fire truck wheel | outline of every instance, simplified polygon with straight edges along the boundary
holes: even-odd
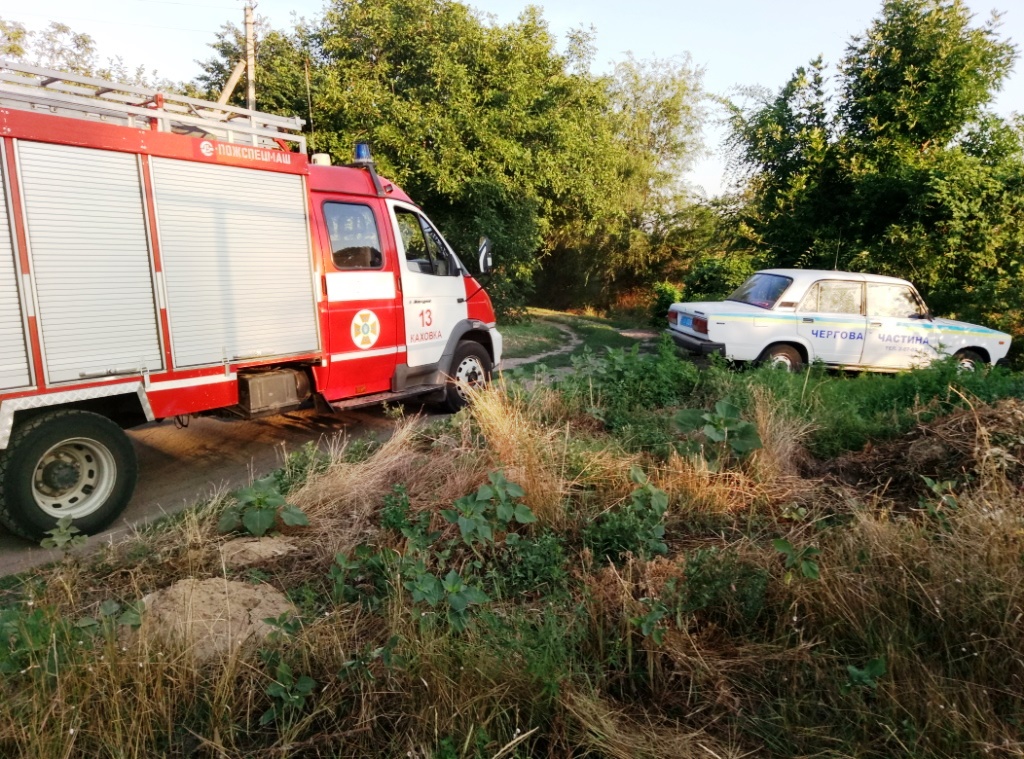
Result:
[[[459,344],[454,355],[451,371],[451,377],[447,385],[444,405],[447,410],[453,413],[466,406],[469,400],[468,387],[485,386],[491,379],[491,361],[483,346],[473,341],[464,341]]]
[[[75,410],[58,410],[39,415],[16,427],[6,450],[0,453],[0,522],[14,533],[32,540],[40,540],[62,517],[71,517],[75,526],[84,533],[93,534],[108,526],[122,511],[130,499],[137,479],[137,461],[131,442],[121,428],[109,419],[94,413]]]

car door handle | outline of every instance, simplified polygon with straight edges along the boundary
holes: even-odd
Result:
[[[871,322],[869,326],[872,327],[881,327],[883,323],[879,322]]]
[[[814,323],[814,319],[805,317],[802,320],[803,323]]]

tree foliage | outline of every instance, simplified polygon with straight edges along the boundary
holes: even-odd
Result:
[[[180,86],[158,76],[155,70],[151,72],[141,65],[131,69],[120,56],[101,61],[94,40],[89,34],[77,32],[65,23],[52,22],[41,30],[31,30],[23,23],[0,18],[0,56],[38,66],[69,73],[170,90],[180,89]]]
[[[750,109],[733,111],[733,146],[740,163],[747,169],[754,198],[745,227],[747,239],[774,264],[870,271],[912,278],[937,310],[1008,324],[1024,290],[1021,267],[1024,146],[1020,125],[995,116],[987,109],[1017,57],[1016,47],[998,36],[998,15],[976,26],[963,0],[887,0],[866,34],[852,39],[834,77],[830,78],[820,58],[799,69],[776,97],[763,99]]]
[[[565,52],[561,52],[536,6],[527,7],[515,22],[500,25],[453,0],[335,0],[319,21],[298,23],[290,33],[262,30],[257,48],[258,107],[311,118],[311,146],[345,163],[356,140],[370,141],[381,170],[426,207],[458,251],[471,251],[482,233],[494,239],[500,273],[488,285],[505,314],[516,311],[530,295],[539,268],[566,274],[570,284],[591,279],[605,285],[625,272],[649,272],[662,210],[671,206],[679,173],[698,141],[699,74],[688,61],[642,63],[629,57],[611,77],[596,77],[589,72],[593,47],[591,33],[581,29],[571,32]],[[218,94],[241,50],[241,32],[230,24],[217,36],[216,57],[206,62],[199,83],[210,95]],[[558,275],[541,283],[549,290],[566,291]]]

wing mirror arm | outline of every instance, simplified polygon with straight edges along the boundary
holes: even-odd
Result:
[[[481,278],[489,276],[493,271],[492,243],[488,237],[484,236],[480,238],[478,249],[478,261]],[[481,284],[472,293],[463,298],[458,299],[458,302],[467,302],[484,289]]]

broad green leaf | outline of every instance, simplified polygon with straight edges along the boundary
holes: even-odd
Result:
[[[251,507],[244,510],[242,517],[242,524],[249,533],[257,537],[261,537],[267,533],[274,525],[276,521],[276,510],[256,507]]]

